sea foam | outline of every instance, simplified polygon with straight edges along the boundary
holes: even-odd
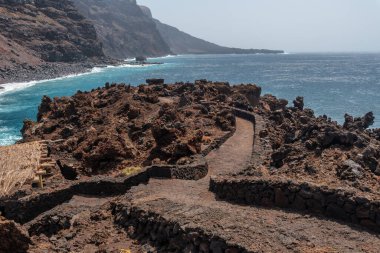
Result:
[[[34,86],[34,85],[48,82],[52,81],[63,80],[73,78],[80,76],[89,75],[103,72],[107,70],[107,69],[128,68],[140,68],[153,66],[155,65],[139,65],[123,64],[121,65],[110,65],[103,67],[95,67],[90,70],[91,71],[80,73],[67,75],[60,77],[50,79],[36,80],[25,82],[17,82],[2,84],[0,84],[0,87],[3,87],[3,89],[0,89],[0,96],[4,94],[14,92],[28,88]]]

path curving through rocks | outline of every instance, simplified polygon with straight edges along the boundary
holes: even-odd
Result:
[[[132,188],[125,197],[119,200],[119,204],[155,214],[188,230],[204,231],[213,237],[217,237],[248,252],[375,252],[380,246],[380,239],[375,235],[332,220],[276,209],[267,209],[259,207],[252,207],[237,205],[217,200],[209,190],[209,181],[212,176],[225,175],[239,171],[249,162],[252,154],[254,130],[252,123],[237,117],[236,133],[217,150],[211,152],[206,158],[209,164],[209,172],[206,177],[198,181],[167,180],[151,179],[147,185],[140,185]]]
[[[129,249],[133,252],[169,252],[159,248],[164,245],[157,242],[153,229],[161,226],[152,226],[143,228],[141,224],[147,224],[160,220],[165,220],[189,234],[195,231],[209,241],[223,241],[232,249],[223,252],[377,252],[380,242],[379,236],[342,223],[320,217],[312,216],[276,209],[238,205],[218,200],[209,189],[211,177],[224,176],[241,171],[259,151],[253,146],[254,138],[254,126],[250,121],[237,117],[235,133],[220,148],[209,153],[206,158],[210,168],[207,176],[197,181],[170,179],[151,179],[147,182],[140,180],[122,196],[117,197],[113,196],[104,197],[76,194],[68,201],[40,214],[26,225],[36,244],[28,252],[71,252],[93,252],[101,248],[95,245],[107,245],[107,250]],[[125,221],[125,213],[143,213],[153,215],[148,223],[138,216],[135,231],[142,231],[146,233],[131,239],[130,229]],[[166,245],[172,243],[169,239],[162,242]],[[185,250],[186,244],[180,244],[181,249]],[[204,248],[212,245],[203,243]]]
[[[237,125],[236,131],[233,136],[226,141],[220,148],[212,151],[206,157],[209,167],[209,172],[208,176],[220,175],[224,175],[240,171],[247,166],[251,159],[254,138],[254,134],[253,124],[250,122],[241,118],[237,117],[236,125]],[[206,180],[210,180],[207,177]]]

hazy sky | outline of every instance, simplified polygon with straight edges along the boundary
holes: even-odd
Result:
[[[222,45],[246,48],[258,48],[281,49],[291,52],[313,52],[320,51],[324,52],[369,51],[380,52],[380,0],[137,0],[139,4],[150,7],[154,17],[193,35]]]

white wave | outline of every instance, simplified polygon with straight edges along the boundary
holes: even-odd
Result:
[[[0,88],[0,96],[4,94],[21,90],[31,87],[37,84],[66,79],[87,75],[99,73],[106,71],[107,69],[128,68],[138,68],[154,66],[156,65],[143,64],[139,65],[123,64],[121,65],[110,65],[103,67],[95,67],[90,70],[91,71],[81,73],[66,75],[64,76],[51,79],[35,80],[27,82],[17,82],[2,84],[0,84],[0,86],[3,89]]]
[[[182,55],[165,55],[167,56],[155,57],[150,57],[146,59],[159,59],[172,58],[177,57]]]
[[[0,146],[6,146],[15,144],[15,142],[21,139],[21,136],[13,135],[7,135],[1,138],[0,139]]]
[[[11,92],[24,89],[35,85],[38,81],[31,81],[29,82],[24,82],[16,83],[18,82],[13,83],[1,84],[0,86],[2,87],[0,90],[0,95],[10,92]]]
[[[144,68],[149,67],[156,66],[158,65],[150,64],[132,64],[126,63],[128,64],[114,65],[108,65],[105,67],[99,68],[101,69],[100,72],[102,72],[106,70],[107,69],[111,69],[128,68]]]

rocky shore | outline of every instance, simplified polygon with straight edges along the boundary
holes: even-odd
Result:
[[[115,66],[128,64],[133,65],[150,65],[152,64],[157,65],[163,63],[155,62],[148,62],[146,61],[141,63],[139,62],[126,62],[122,60],[118,60],[106,58],[100,60],[72,63],[44,63],[36,66],[22,65],[16,67],[0,69],[0,90],[2,84],[18,82],[25,82],[52,79],[62,77],[69,75],[80,74],[90,72],[94,67],[98,67]]]
[[[261,95],[261,88],[255,85],[231,85],[227,83],[199,80],[194,83],[167,84],[161,79],[149,79],[146,84],[135,87],[124,84],[111,84],[89,91],[80,91],[72,97],[55,98],[43,97],[36,121],[24,121],[22,142],[44,141],[47,151],[45,155],[54,163],[44,178],[44,189],[38,188],[31,181],[27,181],[0,199],[0,210],[6,219],[0,219],[0,231],[7,231],[3,237],[8,239],[1,250],[18,252],[13,245],[19,244],[19,248],[31,252],[119,252],[123,250],[135,252],[347,252],[377,252],[380,245],[380,209],[379,166],[380,129],[369,129],[374,119],[372,112],[357,118],[345,115],[345,122],[342,126],[325,116],[315,116],[312,110],[304,107],[303,97],[296,97],[290,106],[287,101],[270,95]]]
[[[37,80],[43,80],[56,78],[61,77],[66,75],[77,74],[87,72],[91,70],[95,65],[94,63],[77,63],[73,64],[57,63],[48,63],[33,67],[25,67],[25,68],[21,66],[17,68],[7,69],[0,69],[0,88],[1,84],[17,82],[25,82]]]

